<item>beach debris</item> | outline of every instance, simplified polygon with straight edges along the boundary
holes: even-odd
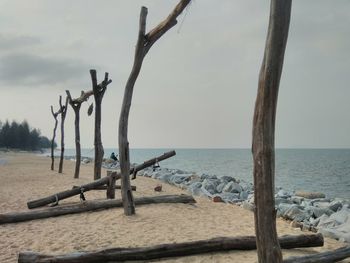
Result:
[[[223,202],[222,198],[218,195],[217,195],[213,197],[212,200],[214,202]]]
[[[325,198],[325,194],[318,192],[314,192],[300,191],[296,191],[294,195],[296,196],[303,197],[309,199]]]
[[[162,186],[163,185],[159,184],[154,188],[154,191],[161,192],[162,190]]]
[[[99,262],[105,262],[106,260],[116,262],[123,261],[134,261],[138,260],[147,261],[157,259],[172,257],[177,257],[214,252],[236,250],[252,250],[256,249],[256,240],[255,236],[243,236],[239,237],[219,237],[210,239],[178,243],[173,243],[163,244],[146,247],[112,248],[97,251],[87,252],[83,252],[61,255],[46,255],[33,252],[20,252],[18,260],[19,263],[24,263],[35,262],[41,260],[44,262]],[[307,247],[316,247],[323,246],[324,242],[322,234],[312,234],[310,235],[290,235],[279,237],[278,240],[281,248],[287,249]]]

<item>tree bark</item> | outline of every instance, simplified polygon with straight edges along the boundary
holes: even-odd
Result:
[[[97,81],[96,70],[91,69],[90,72],[92,83],[92,88],[95,101],[95,125],[94,146],[95,150],[94,173],[94,180],[101,179],[101,173],[102,163],[104,152],[101,136],[101,106],[102,100],[108,84],[109,84],[113,81],[108,79],[108,73],[105,73],[105,77],[103,82],[101,82],[98,86]]]
[[[51,170],[54,170],[54,148],[56,147],[54,147],[56,135],[57,125],[58,127],[58,122],[57,117],[60,112],[61,111],[55,112],[54,113],[53,106],[51,106],[51,112],[55,120],[55,123],[53,131],[53,136],[51,142]]]
[[[66,100],[65,105],[62,105],[62,96],[59,96],[59,102],[61,114],[61,152],[59,166],[59,171],[57,172],[61,173],[63,172],[63,168],[64,152],[65,148],[64,141],[64,124],[66,116],[68,103],[68,97],[66,97]]]
[[[331,251],[323,252],[305,256],[297,257],[291,257],[283,261],[283,263],[327,263],[338,262],[342,260],[350,257],[350,246],[346,246],[348,247],[344,247]]]
[[[120,168],[122,175],[121,183],[122,187],[122,196],[125,216],[135,214],[135,205],[134,205],[132,192],[130,188],[130,166],[129,145],[127,133],[128,131],[128,121],[134,86],[142,66],[143,60],[145,56],[154,43],[164,34],[177,23],[177,17],[181,14],[184,9],[190,2],[190,0],[181,0],[167,18],[147,34],[145,34],[146,28],[147,7],[141,7],[138,38],[136,46],[133,66],[125,87],[123,101],[119,121],[118,141],[119,147]]]
[[[80,112],[81,104],[85,101],[87,101],[90,96],[94,94],[92,90],[87,92],[82,91],[80,97],[76,99],[72,99],[70,92],[67,89],[66,92],[68,99],[69,103],[73,109],[75,114],[75,136],[76,156],[76,163],[75,167],[74,178],[79,178],[80,169],[81,161],[81,153],[80,134]]]
[[[100,185],[102,186],[97,186],[90,190],[106,190],[110,187],[107,185]],[[131,187],[132,191],[136,191],[137,189],[137,187],[133,185]],[[115,185],[116,186],[113,188],[118,189],[120,190],[121,189],[121,185]],[[79,188],[81,187],[79,186],[74,185],[72,188],[72,189]]]
[[[54,217],[70,214],[80,213],[89,211],[93,211],[118,207],[122,207],[122,200],[110,199],[102,200],[86,201],[78,203],[45,208],[41,209],[33,210],[22,212],[0,214],[0,224],[4,224],[21,222],[45,218]],[[152,204],[165,203],[196,203],[192,196],[186,195],[165,195],[161,196],[140,197],[135,199],[135,203],[138,205]]]
[[[255,107],[253,126],[253,143],[252,148],[254,163],[254,172],[255,228],[257,239],[257,250],[259,263],[269,263],[282,262],[282,254],[278,243],[276,227],[276,218],[274,194],[275,150],[274,140],[275,128],[275,120],[278,92],[288,34],[291,9],[291,0],[271,0],[270,13],[270,18],[264,56],[260,72],[258,92]]]
[[[102,186],[108,184],[110,176],[120,179],[121,175],[114,171],[107,171],[108,176],[87,184],[83,185],[78,188],[75,188],[52,195],[51,196],[27,202],[28,209],[31,209],[43,206],[60,201],[61,200],[77,195],[81,193],[81,188],[85,192],[90,190],[94,190],[97,187]],[[130,173],[135,174],[139,171],[147,167],[151,166],[158,161],[164,160],[171,157],[175,155],[175,151],[171,151],[152,159],[148,160],[141,164],[131,169]]]
[[[31,252],[20,252],[18,262],[23,263],[32,262],[30,263],[49,262],[53,263],[64,262],[77,263],[84,262],[86,263],[132,261],[141,260],[146,261],[169,257],[177,257],[233,250],[252,250],[256,248],[256,240],[254,236],[242,236],[240,237],[220,237],[211,239],[187,242],[156,245],[147,247],[129,248],[114,248],[91,252],[76,252],[72,254],[60,255],[47,255]],[[323,246],[323,240],[322,235],[312,235],[308,236],[304,235],[298,236],[284,236],[279,238],[282,247],[287,248]]]

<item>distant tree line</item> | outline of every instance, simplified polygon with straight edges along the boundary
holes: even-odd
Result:
[[[41,135],[40,129],[31,128],[26,120],[21,123],[17,123],[15,120],[10,123],[7,119],[5,123],[0,122],[0,148],[6,148],[26,150],[39,150],[45,148],[51,148],[51,141],[46,137]],[[55,147],[57,146],[55,142]]]

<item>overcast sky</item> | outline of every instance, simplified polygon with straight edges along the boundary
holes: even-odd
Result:
[[[258,75],[262,59],[269,16],[269,1],[195,0],[179,19],[179,23],[161,38],[152,48],[146,57],[134,90],[134,95],[129,120],[129,141],[132,148],[184,147],[195,148],[249,148],[251,144],[252,119],[257,89]],[[176,0],[129,1],[65,0],[56,1],[38,0],[0,0],[0,118],[21,121],[25,119],[34,127],[40,128],[42,134],[51,138],[54,121],[50,111],[50,105],[58,109],[58,95],[65,95],[65,90],[69,89],[75,98],[83,90],[91,89],[89,69],[97,68],[98,82],[102,80],[105,71],[109,73],[113,83],[109,85],[102,103],[102,139],[104,147],[117,147],[117,126],[125,84],[131,69],[138,29],[139,12],[142,5],[148,7],[147,31],[164,19],[176,4]],[[350,147],[350,0],[308,0],[293,2],[290,30],[280,87],[276,125],[276,147],[305,147],[309,148]],[[88,103],[82,105],[81,120],[81,142],[83,147],[93,147],[94,117],[86,114]],[[66,147],[74,147],[74,112],[69,108],[66,121]]]

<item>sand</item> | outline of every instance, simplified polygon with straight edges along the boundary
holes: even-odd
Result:
[[[193,205],[185,204],[159,204],[136,207],[136,216],[125,217],[121,208],[65,216],[38,220],[14,224],[0,225],[0,262],[17,262],[18,252],[23,251],[33,251],[50,254],[59,254],[87,250],[95,250],[116,247],[123,247],[146,246],[164,243],[192,241],[222,236],[254,235],[254,222],[253,213],[237,206],[220,203],[215,203],[205,198],[196,197],[197,204]],[[80,185],[92,181],[93,175],[93,168],[91,164],[81,166],[81,179],[73,179],[74,161],[65,161],[63,175],[50,170],[50,158],[27,153],[0,153],[0,159],[6,159],[5,163],[0,166],[0,213],[19,211],[25,211],[27,201],[50,195],[56,192],[69,189],[74,185]],[[256,251],[233,251],[222,253],[212,253],[203,255],[157,260],[153,262],[257,262]],[[161,182],[149,178],[139,177],[131,183],[137,186],[136,196],[146,196],[166,194],[180,194],[185,192],[173,186],[163,184],[163,192],[157,193],[152,189]],[[344,246],[346,244],[330,239],[325,238],[325,247],[303,249],[283,250],[284,257],[295,255],[309,254],[318,251],[324,251]],[[302,234],[300,230],[292,228],[288,222],[278,219],[277,224],[279,235],[290,234]],[[105,198],[105,191],[90,191],[85,194],[87,199]],[[79,197],[72,197],[59,203],[79,202]],[[120,194],[118,190],[115,197],[120,198]],[[56,169],[59,161],[56,160]],[[350,262],[349,259],[342,262]]]

